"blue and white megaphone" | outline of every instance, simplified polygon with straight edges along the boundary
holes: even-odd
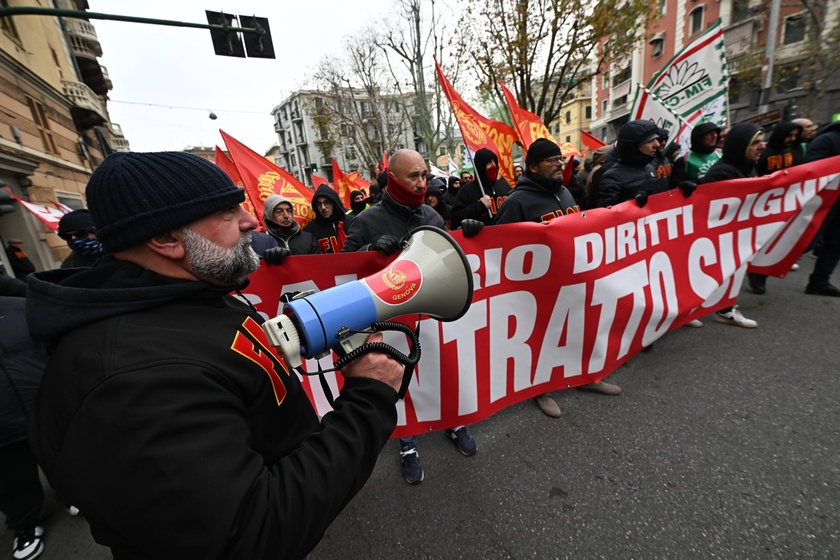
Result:
[[[464,252],[449,234],[433,226],[420,226],[402,240],[402,251],[387,267],[360,280],[353,281],[322,291],[297,297],[285,305],[282,314],[264,323],[263,328],[271,344],[280,349],[290,367],[299,368],[302,364],[301,357],[313,359],[332,349],[340,355],[347,355],[364,344],[371,327],[377,323],[408,314],[423,314],[442,321],[454,321],[466,313],[471,303],[473,292],[472,274]]]

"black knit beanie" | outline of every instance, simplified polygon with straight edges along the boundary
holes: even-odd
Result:
[[[57,232],[59,236],[63,236],[69,233],[83,231],[96,232],[96,227],[88,209],[78,209],[65,214],[60,218]]]
[[[525,160],[525,166],[529,167],[551,157],[562,155],[560,148],[556,143],[544,138],[539,138],[532,143],[528,149]]]
[[[128,248],[212,214],[243,202],[245,198],[244,189],[237,188],[225,172],[212,163],[198,156],[184,152],[157,152],[147,153],[117,152],[108,156],[93,173],[86,188],[86,197],[89,209],[97,228],[97,237],[108,252],[116,252]]]

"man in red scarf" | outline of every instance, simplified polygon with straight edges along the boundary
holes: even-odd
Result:
[[[391,155],[387,171],[387,184],[381,202],[364,211],[351,223],[342,252],[378,250],[390,255],[399,249],[401,238],[420,226],[429,225],[445,229],[443,218],[437,211],[424,203],[427,188],[426,181],[427,170],[424,158],[415,150],[403,149]],[[401,466],[404,478],[411,484],[421,483],[425,475],[419,461],[415,437],[400,439]],[[467,457],[474,454],[477,449],[465,426],[445,430],[460,452]],[[479,232],[484,225],[478,220],[463,220],[461,227],[465,236],[471,237]]]

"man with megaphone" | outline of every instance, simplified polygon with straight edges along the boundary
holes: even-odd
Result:
[[[264,321],[255,309],[229,293],[244,288],[260,261],[249,245],[256,220],[240,206],[246,196],[218,166],[185,152],[140,153],[120,152],[108,156],[91,177],[85,193],[98,236],[108,254],[89,269],[58,269],[29,277],[27,310],[32,336],[48,341],[53,351],[30,418],[30,442],[40,465],[57,494],[83,511],[97,543],[110,547],[115,558],[302,558],[314,548],[329,525],[366,482],[397,423],[397,391],[403,378],[404,365],[376,351],[364,355],[341,370],[346,380],[332,412],[319,421],[298,379],[271,346],[259,325]],[[370,336],[372,343],[382,340],[378,332]]]
[[[390,157],[387,172],[387,186],[380,203],[360,214],[351,224],[342,252],[377,250],[389,255],[400,249],[400,240],[419,226],[433,226],[445,230],[443,219],[439,213],[424,203],[426,191],[426,176],[428,172],[423,156],[414,150],[404,149],[394,152]],[[420,464],[415,437],[400,438],[401,469],[404,477],[409,484],[419,484],[424,478],[424,472]],[[472,456],[477,450],[475,442],[469,434],[465,425],[445,430],[448,436],[463,455]],[[478,220],[468,219],[461,222],[461,229],[466,237],[472,237],[480,231],[484,224]]]

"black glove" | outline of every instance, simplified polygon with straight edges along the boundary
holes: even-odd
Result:
[[[688,198],[697,188],[697,184],[691,181],[684,181],[680,183],[678,187],[681,191],[684,197]]]
[[[639,208],[643,208],[647,204],[649,195],[647,192],[643,191],[636,194],[634,198]]]
[[[382,236],[377,240],[370,244],[370,249],[380,251],[387,255],[391,255],[399,249],[400,245],[400,240],[391,235],[387,234]]]
[[[484,223],[478,220],[472,219],[465,219],[461,221],[460,227],[463,233],[464,237],[469,238],[473,237],[479,233],[482,229],[484,227]]]
[[[274,248],[269,248],[264,251],[263,258],[267,264],[272,265],[281,265],[284,261],[290,254],[290,252],[287,248],[276,247]]]

